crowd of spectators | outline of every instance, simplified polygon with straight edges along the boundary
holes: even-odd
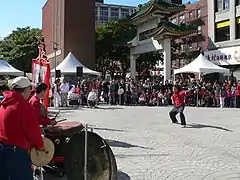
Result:
[[[171,99],[173,83],[171,81],[167,81],[163,84],[160,80],[156,79],[150,79],[140,80],[135,82],[130,79],[122,80],[124,79],[116,79],[118,80],[106,81],[102,81],[96,80],[92,81],[88,80],[84,80],[79,86],[82,99],[85,97],[87,98],[88,93],[93,89],[98,92],[99,102],[107,103],[113,105],[135,105],[158,106],[163,106],[172,105]],[[201,80],[189,79],[182,81],[175,82],[184,90],[189,90],[185,99],[185,103],[189,106],[212,107],[235,107],[240,108],[240,82],[233,81],[215,82],[205,82]]]

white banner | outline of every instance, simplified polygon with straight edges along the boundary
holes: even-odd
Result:
[[[34,71],[33,74],[34,78],[33,79],[33,83],[36,85],[41,82],[44,82],[45,75],[47,71],[47,67],[41,66],[38,64],[34,63],[33,66]]]
[[[236,46],[238,47],[222,48],[220,48],[216,50],[208,51],[204,52],[204,56],[209,60],[214,63],[218,65],[236,65],[240,64],[240,46]]]

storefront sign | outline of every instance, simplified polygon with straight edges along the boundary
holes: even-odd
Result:
[[[215,50],[204,52],[204,56],[209,60],[214,63],[218,65],[235,65],[240,64],[240,46],[236,46],[238,47],[224,48],[222,48]]]

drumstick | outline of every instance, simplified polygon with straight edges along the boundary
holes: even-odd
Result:
[[[57,123],[64,121],[68,120],[67,119],[64,119],[57,121]]]
[[[56,114],[54,118],[55,120],[57,116],[58,116],[60,112],[60,109]]]

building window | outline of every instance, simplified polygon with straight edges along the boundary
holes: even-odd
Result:
[[[218,12],[229,9],[229,0],[215,0],[216,10],[216,12]]]
[[[229,0],[223,0],[223,10],[229,9]]]
[[[219,22],[215,24],[215,42],[219,42],[226,41],[230,40],[230,20],[225,21]]]
[[[215,3],[216,8],[216,12],[219,12],[223,10],[223,5],[222,7],[223,3],[223,0],[216,0]]]
[[[201,34],[202,32],[202,27],[200,26],[198,26],[198,31],[197,29],[198,34]]]
[[[189,19],[192,19],[193,17],[193,12],[191,12],[193,11],[189,12]]]
[[[240,0],[236,0],[236,3],[235,1],[236,6],[240,5]]]
[[[98,21],[98,17],[99,19],[98,14],[98,6],[96,6],[95,9],[95,21]]]
[[[170,21],[174,24],[178,23],[177,22],[176,18],[175,18]]]
[[[100,7],[100,23],[103,24],[107,23],[109,21],[108,14],[108,7]]]
[[[239,16],[236,20],[236,38],[239,39],[240,39],[240,18]]]
[[[111,13],[111,18],[110,16],[111,20],[115,20],[119,19],[119,8],[112,8],[110,9]]]
[[[121,8],[121,18],[127,18],[125,17],[129,16],[129,9],[123,8]]]
[[[180,48],[180,52],[185,52],[186,48],[185,45],[181,45]]]
[[[185,23],[185,15],[181,15],[179,18],[180,24],[183,23]]]
[[[197,9],[197,18],[200,18],[201,16],[201,9]]]

